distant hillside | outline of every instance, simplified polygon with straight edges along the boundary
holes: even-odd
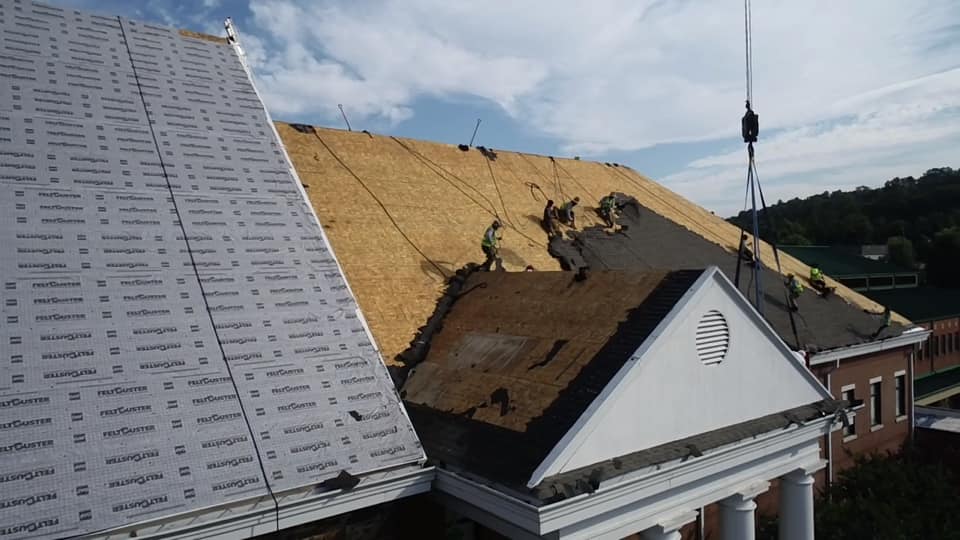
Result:
[[[906,237],[911,254],[899,262],[909,264],[913,261],[927,263],[960,242],[960,171],[947,167],[929,170],[919,178],[910,177],[889,179],[881,188],[861,187],[849,192],[839,191],[829,192],[775,204],[770,209],[777,232],[779,244],[820,245],[851,245],[874,244],[902,243],[898,237]],[[742,212],[728,221],[749,227],[750,217],[747,212]],[[770,230],[764,225],[760,235],[767,240],[772,240]],[[761,218],[762,226],[766,220]]]

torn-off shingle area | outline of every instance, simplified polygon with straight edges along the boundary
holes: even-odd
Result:
[[[699,277],[703,270],[668,272],[597,272],[582,279],[572,272],[500,273],[476,273],[469,278],[433,338],[426,359],[415,367],[403,388],[404,399],[429,457],[437,463],[522,490],[536,468]]]
[[[733,283],[736,275],[737,258],[728,251],[634,201],[625,203],[618,222],[623,229],[615,233],[600,227],[590,227],[569,234],[573,239],[554,239],[550,245],[550,251],[569,267],[587,266],[595,270],[615,270],[648,271],[652,269],[671,269],[700,268],[712,265],[718,266]],[[882,325],[882,317],[850,303],[835,294],[824,298],[808,287],[797,301],[799,309],[793,313],[796,329],[795,338],[786,301],[783,280],[775,271],[775,262],[771,259],[763,261],[766,266],[761,276],[764,295],[764,317],[789,346],[802,349],[813,352],[872,341],[871,335]],[[740,271],[740,291],[752,301],[754,293],[751,268],[744,264]],[[894,323],[880,334],[879,338],[896,336],[906,328],[902,324]]]

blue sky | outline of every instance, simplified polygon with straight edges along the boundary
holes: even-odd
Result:
[[[233,17],[265,101],[276,119],[343,127],[337,105],[343,104],[353,128],[451,143],[467,142],[477,118],[483,119],[476,143],[497,148],[626,163],[722,216],[742,210],[746,163],[743,145],[738,138],[744,91],[742,4],[739,0],[553,0],[466,2],[436,0],[56,0],[52,3],[221,35],[223,18]],[[960,3],[955,0],[882,0],[816,1],[766,0],[754,3],[754,101],[761,118],[761,140],[757,147],[758,166],[769,201],[833,190],[878,185],[895,176],[920,175],[928,168],[960,165]]]

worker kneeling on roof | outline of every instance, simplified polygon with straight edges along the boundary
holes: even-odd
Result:
[[[796,303],[796,299],[798,299],[802,293],[804,289],[803,285],[793,273],[787,275],[786,284],[790,294],[791,305],[791,309],[795,311],[799,308]]]
[[[616,223],[617,202],[615,196],[611,194],[604,197],[600,200],[600,214],[604,221],[607,227],[615,227]]]
[[[490,271],[495,262],[497,269],[502,270],[502,261],[498,256],[500,238],[497,235],[497,231],[501,228],[501,224],[499,220],[495,220],[487,229],[484,234],[481,244],[482,250],[486,257],[485,261],[480,267],[485,271]]]
[[[578,205],[580,201],[579,197],[574,197],[573,200],[567,202],[560,208],[560,221],[574,229],[576,228],[575,219],[574,207]]]

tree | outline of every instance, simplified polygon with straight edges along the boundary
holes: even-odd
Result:
[[[888,257],[890,262],[905,269],[915,269],[915,260],[912,241],[902,236],[894,236],[887,239]]]
[[[938,286],[955,288],[960,286],[960,281],[957,277],[960,266],[960,228],[955,227],[942,230],[935,234],[929,250],[927,266],[927,278],[930,283]]]

